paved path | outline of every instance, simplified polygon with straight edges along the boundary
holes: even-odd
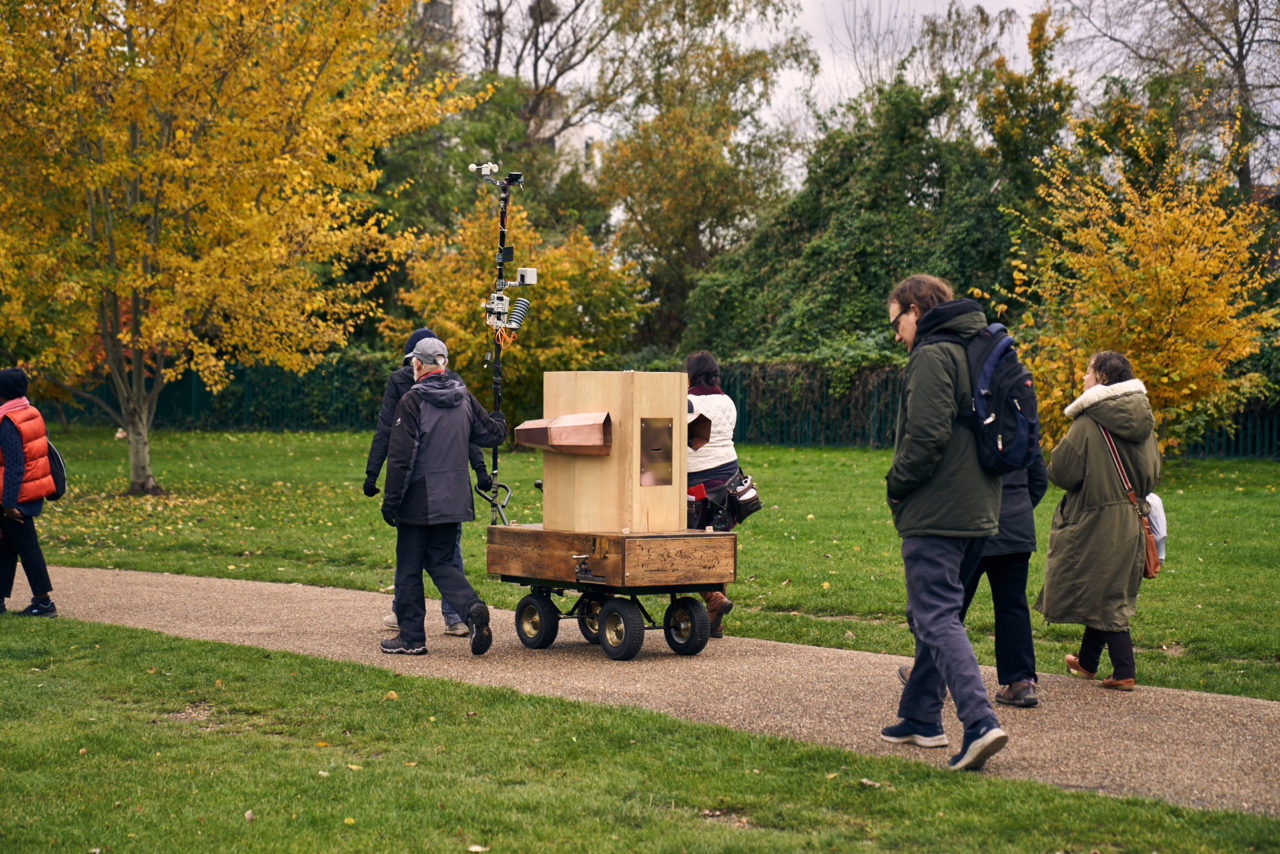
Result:
[[[697,657],[672,654],[660,632],[648,632],[641,653],[630,662],[615,662],[581,638],[575,622],[562,621],[559,640],[548,650],[526,650],[515,636],[511,612],[494,610],[495,643],[487,656],[473,657],[465,639],[441,636],[438,609],[428,608],[428,656],[386,656],[377,651],[382,616],[389,612],[390,595],[330,588],[114,570],[52,568],[56,605],[65,617],[151,629],[182,637],[249,645],[381,667],[406,674],[436,677],[584,701],[642,707],[680,718],[841,747],[860,754],[893,755],[943,765],[963,735],[949,703],[943,718],[953,749],[933,750],[887,744],[878,737],[879,728],[894,721],[899,685],[894,674],[903,657],[729,637],[714,641]],[[1113,692],[1061,674],[1056,662],[1042,662],[1041,705],[1033,710],[996,707],[1011,742],[982,773],[1116,795],[1142,795],[1196,808],[1231,809],[1280,817],[1280,702],[1139,686],[1133,694]],[[994,668],[983,667],[989,691],[996,690]],[[13,601],[22,602],[26,589],[15,589]]]

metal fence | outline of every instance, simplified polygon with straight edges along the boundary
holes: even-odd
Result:
[[[158,403],[155,427],[175,429],[272,430],[373,430],[388,371],[387,358],[375,356],[332,360],[301,377],[273,367],[255,366],[237,369],[235,381],[215,396],[191,373],[163,388]],[[745,443],[796,446],[829,446],[892,447],[900,372],[895,369],[868,369],[849,376],[836,376],[813,366],[786,364],[722,366],[722,387],[736,401],[739,412],[736,440]],[[1280,408],[1260,403],[1249,406],[1235,418],[1235,431],[1215,430],[1187,448],[1186,457],[1280,458]],[[66,405],[54,408],[53,418],[78,423],[107,423],[104,414],[92,407]]]

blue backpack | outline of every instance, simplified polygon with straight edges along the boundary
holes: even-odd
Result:
[[[947,332],[927,336],[919,342],[923,345],[944,341],[960,344],[966,352],[970,378],[971,412],[961,414],[961,420],[975,434],[980,465],[989,472],[1002,474],[1024,468],[1031,463],[1038,444],[1038,421],[1036,399],[1032,375],[1018,360],[1012,341],[1004,324],[992,323],[969,340]]]

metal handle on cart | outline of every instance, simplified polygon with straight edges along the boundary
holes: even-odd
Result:
[[[475,492],[491,505],[491,524],[497,524],[499,517],[502,525],[511,525],[505,513],[505,508],[511,497],[512,491],[507,484],[499,482],[492,482],[492,494],[482,491],[477,483],[474,487]],[[499,500],[499,496],[503,489],[506,495]]]

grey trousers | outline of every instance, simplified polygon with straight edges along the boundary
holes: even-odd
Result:
[[[907,620],[915,638],[915,658],[911,674],[900,698],[898,713],[900,717],[928,723],[940,723],[945,686],[955,700],[957,715],[967,729],[983,723],[996,724],[996,718],[982,681],[976,658],[963,626],[961,615],[964,602],[964,579],[969,578],[981,557],[986,538],[903,537],[902,545],[907,597]]]

